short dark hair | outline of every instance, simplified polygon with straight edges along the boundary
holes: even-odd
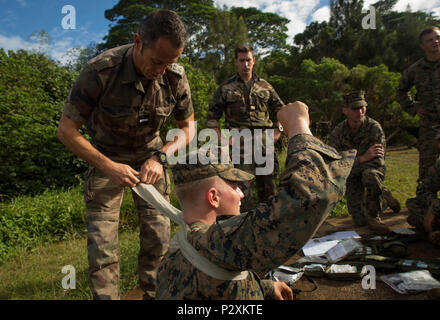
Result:
[[[186,29],[184,24],[178,15],[174,11],[163,9],[159,9],[145,17],[141,24],[139,31],[143,44],[148,47],[152,47],[159,38],[164,37],[171,41],[175,48],[180,48],[185,45],[187,37]]]
[[[238,53],[244,53],[251,52],[253,55],[253,48],[249,45],[242,45],[235,48],[235,50],[234,55],[235,53],[235,59],[237,59],[238,55]]]
[[[425,29],[420,33],[419,38],[419,43],[422,43],[423,41],[423,37],[426,35],[436,31],[440,31],[440,28],[438,27],[432,26],[434,27],[430,27]]]

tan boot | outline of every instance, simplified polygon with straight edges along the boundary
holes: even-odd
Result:
[[[379,235],[386,235],[390,233],[391,233],[391,229],[382,222],[379,217],[374,218],[370,216],[367,219],[367,225],[369,229]]]
[[[382,193],[383,197],[387,203],[389,207],[393,210],[394,213],[396,213],[400,212],[401,207],[399,201],[393,197],[391,191],[388,189],[384,187],[383,186]]]

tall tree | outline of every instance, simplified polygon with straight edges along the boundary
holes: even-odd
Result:
[[[101,50],[110,48],[132,42],[134,33],[138,31],[139,27],[139,22],[147,15],[158,9],[169,9],[177,12],[181,17],[186,26],[189,37],[187,45],[184,53],[192,58],[193,55],[197,56],[201,53],[198,44],[200,35],[204,32],[209,21],[215,11],[213,0],[158,0],[154,1],[150,0],[120,0],[114,7],[105,11],[105,17],[113,23],[110,27],[109,33],[104,39],[106,42],[98,46]]]
[[[301,56],[318,62],[324,57],[334,57],[350,67],[360,64],[371,66],[385,64],[393,71],[399,71],[422,56],[418,43],[418,36],[421,31],[428,26],[440,24],[440,20],[434,17],[432,13],[420,12],[411,12],[410,6],[405,12],[394,12],[393,8],[398,0],[382,0],[373,4],[375,11],[375,29],[363,29],[362,20],[371,12],[362,12],[363,0],[332,0],[330,4],[331,8],[331,17],[329,22],[313,23],[306,27],[304,32],[295,36],[295,43],[301,51]]]
[[[242,17],[244,19],[248,33],[248,37],[250,41],[257,50],[269,50],[286,49],[287,30],[288,31],[287,25],[289,20],[274,13],[267,12],[263,12],[253,7],[247,8],[237,7],[233,7],[229,10],[238,17]]]
[[[217,83],[224,81],[230,74],[234,73],[235,68],[233,64],[234,54],[235,48],[239,45],[249,43],[249,39],[245,22],[242,17],[237,17],[233,12],[229,11],[224,7],[223,9],[216,12],[207,27],[205,43],[205,57],[201,61],[204,70],[211,72],[211,75],[216,79]]]

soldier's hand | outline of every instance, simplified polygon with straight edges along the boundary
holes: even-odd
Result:
[[[373,144],[375,145],[371,146],[363,156],[363,162],[372,160],[373,159],[382,156],[384,156],[385,152],[385,151],[382,145],[380,144]]]
[[[293,294],[292,290],[286,283],[276,281],[278,282],[274,282],[274,294],[275,300],[293,300]]]
[[[430,209],[429,209],[424,218],[424,228],[427,233],[430,233],[432,230],[432,226],[435,219],[435,217]]]
[[[156,156],[153,156],[147,160],[141,167],[141,174],[140,178],[141,182],[143,182],[147,184],[153,184],[162,177],[163,173],[163,166],[158,160]]]
[[[135,186],[139,183],[139,179],[137,177],[140,173],[131,167],[125,164],[113,162],[111,167],[107,168],[104,172],[109,178],[113,182],[118,185],[126,187],[131,187],[131,188]]]
[[[298,134],[304,133],[305,134],[312,134],[309,128],[310,121],[308,111],[308,106],[301,102],[297,101],[284,106],[277,112],[277,118],[283,127],[289,139]]]

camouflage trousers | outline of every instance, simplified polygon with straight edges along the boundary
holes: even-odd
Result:
[[[275,157],[274,165],[274,169],[272,174],[266,175],[256,175],[256,164],[234,164],[235,167],[252,174],[255,175],[255,180],[239,182],[239,186],[243,193],[244,197],[241,201],[240,212],[246,212],[256,207],[254,195],[254,189],[256,184],[257,193],[258,197],[258,203],[263,203],[268,202],[271,196],[275,195],[276,191],[276,178],[279,171],[279,167],[277,159]]]
[[[115,184],[99,170],[93,167],[89,167],[85,181],[84,196],[86,207],[87,244],[90,282],[94,299],[119,299],[119,284],[120,258],[118,244],[118,229],[120,208],[122,203],[124,188]],[[170,220],[164,216],[132,191],[132,195],[138,215],[140,234],[140,250],[138,256],[138,272],[140,288],[145,292],[149,291],[154,292],[157,267],[168,249],[170,237]],[[168,199],[169,176],[164,169],[165,178],[161,178],[154,186]]]
[[[440,199],[432,199],[429,204],[426,203],[422,200],[416,197],[407,200],[406,204],[409,214],[407,220],[409,224],[415,227],[420,231],[424,231],[424,218],[429,208],[435,215],[439,216],[440,212]],[[440,219],[435,219],[433,226],[433,231],[437,231],[440,230]]]
[[[435,137],[438,132],[436,130],[424,127],[420,127],[418,134],[417,146],[419,153],[419,181],[425,178],[428,174],[428,169],[435,164],[439,157],[439,152],[437,148],[437,141]]]
[[[356,169],[351,172],[346,185],[346,197],[348,210],[356,226],[364,226],[367,222],[367,215],[375,218],[384,210],[385,206],[382,194],[382,183],[384,179],[384,173],[375,169],[366,169],[362,170]]]

